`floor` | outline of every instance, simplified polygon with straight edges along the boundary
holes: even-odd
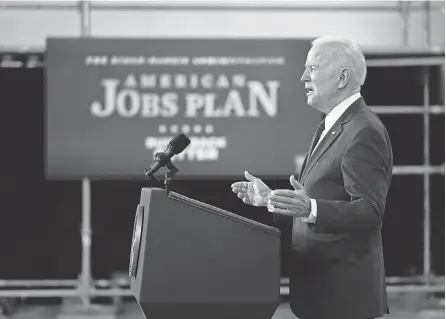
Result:
[[[145,319],[137,303],[135,302],[125,302],[122,306],[122,311],[116,315],[109,315],[89,317],[76,315],[61,315],[61,305],[31,305],[23,304],[18,307],[12,315],[4,316],[0,315],[0,319],[80,319],[84,318],[95,319],[108,319],[112,318],[119,319]],[[422,297],[422,300],[413,296],[389,296],[389,306],[392,313],[383,317],[389,319],[445,319],[444,302],[442,299]],[[279,305],[272,319],[296,319],[290,310],[289,304],[285,302]]]

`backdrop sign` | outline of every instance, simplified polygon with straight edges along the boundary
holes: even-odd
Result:
[[[296,172],[296,164],[306,152],[320,117],[318,112],[307,105],[304,86],[300,81],[310,44],[309,40],[215,39],[48,39],[46,62],[46,177],[50,179],[76,179],[87,177],[99,179],[120,178],[145,178],[144,171],[151,163],[156,152],[165,150],[167,143],[177,134],[183,131],[191,140],[191,144],[183,153],[175,156],[172,162],[181,170],[177,176],[203,178],[229,178],[243,174],[244,169],[261,176],[286,176]],[[158,178],[166,172],[160,169]]]

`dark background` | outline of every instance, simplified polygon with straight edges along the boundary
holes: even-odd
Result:
[[[76,278],[81,270],[81,241],[80,237],[82,202],[81,181],[45,181],[44,173],[44,70],[40,68],[0,68],[0,103],[2,112],[0,118],[1,168],[0,199],[1,214],[0,227],[0,279],[61,279]],[[141,187],[153,186],[151,181],[132,180],[124,181],[91,181],[92,215],[92,269],[94,278],[107,278],[115,271],[127,271],[134,216],[140,195]],[[387,276],[403,276],[422,273],[423,259],[423,175],[394,175],[388,198],[383,229],[383,236],[386,272]],[[368,76],[362,93],[368,105],[423,105],[421,71],[419,67],[368,68]],[[230,191],[232,180],[176,180],[172,190],[190,197],[222,208],[260,222],[272,225],[271,215],[265,209],[246,206]],[[384,115],[379,115],[388,130],[393,145],[395,165],[423,165],[423,118],[422,114],[406,115]],[[435,274],[444,275],[444,240],[445,192],[443,175],[432,175],[431,180],[431,213],[432,267]],[[430,142],[431,164],[444,164],[445,144],[444,114],[431,115]],[[444,76],[437,67],[430,67],[431,91],[431,104],[444,105],[443,83],[439,79]],[[264,181],[272,188],[289,188],[288,176],[281,179]],[[282,275],[287,276],[287,254],[283,254]],[[289,232],[282,235],[284,252],[290,239]]]

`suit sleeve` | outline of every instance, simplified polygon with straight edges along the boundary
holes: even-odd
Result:
[[[287,226],[287,224],[292,224],[293,220],[294,219],[290,216],[288,216],[281,214],[273,213],[273,219],[274,223],[278,225],[279,226],[284,225],[282,226]]]
[[[393,163],[390,143],[384,134],[371,127],[366,127],[356,133],[346,150],[341,165],[344,186],[345,190],[350,196],[351,201],[344,201],[317,199],[317,217],[315,225],[315,232],[323,232],[327,233],[346,232],[371,229],[377,228],[381,226],[384,213],[386,199],[389,188]]]

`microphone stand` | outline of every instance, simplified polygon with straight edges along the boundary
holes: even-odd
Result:
[[[164,182],[166,193],[167,191],[167,196],[169,195],[171,186],[172,186],[172,177],[179,171],[170,160],[169,161],[166,165],[166,166],[169,170],[170,171],[165,174],[165,178]]]
[[[164,185],[164,187],[166,191],[168,196],[170,192],[172,184],[172,178],[179,170],[171,161],[170,159],[165,158],[164,161],[166,161],[165,167],[170,171],[165,174]],[[145,175],[149,177],[154,181],[161,187],[161,182],[152,174],[148,175],[148,168],[145,172]],[[161,156],[157,153],[154,157]]]

